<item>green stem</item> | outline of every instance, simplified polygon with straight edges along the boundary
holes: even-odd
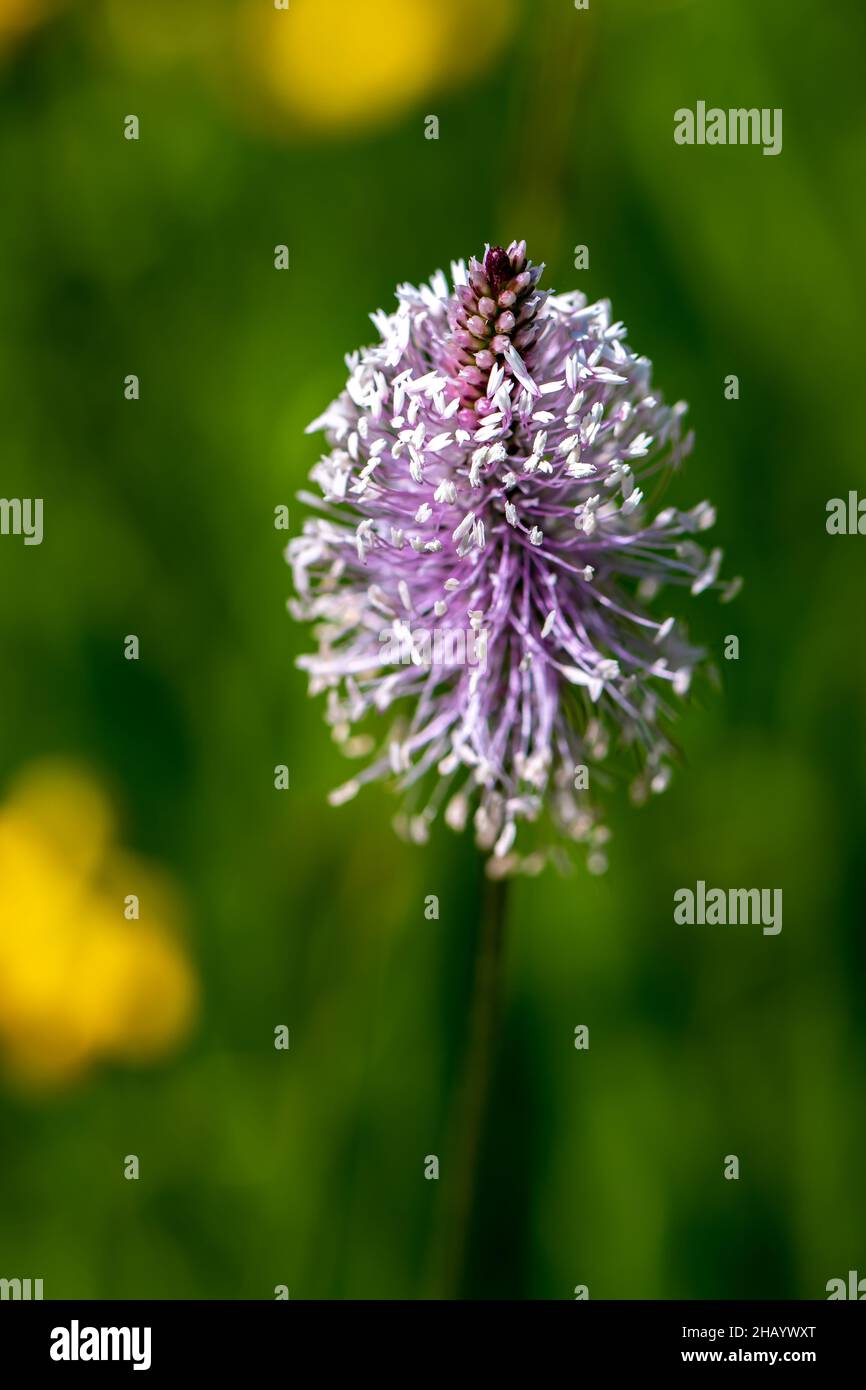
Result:
[[[449,1170],[443,1176],[451,1195],[444,1215],[443,1244],[439,1298],[459,1299],[464,1277],[468,1242],[476,1190],[479,1159],[489,1101],[502,989],[507,896],[507,879],[492,880],[485,877],[465,1066],[449,1159]]]

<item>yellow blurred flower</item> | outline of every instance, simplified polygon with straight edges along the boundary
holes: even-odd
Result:
[[[60,6],[61,0],[0,0],[0,55],[31,30],[56,13]]]
[[[0,812],[0,1055],[8,1072],[25,1081],[50,1084],[75,1080],[98,1060],[148,1061],[166,1053],[187,1034],[197,1009],[198,981],[175,932],[180,912],[171,885],[150,867],[124,853],[117,845],[111,809],[102,789],[84,771],[62,764],[39,764],[20,778]],[[134,893],[140,901],[141,919],[127,920],[124,901]]]
[[[292,0],[286,12],[255,0],[248,0],[243,10],[246,46],[267,100],[311,126],[331,130],[374,125],[413,105],[424,96],[473,76],[491,63],[512,30],[515,14],[514,0],[434,0]]]

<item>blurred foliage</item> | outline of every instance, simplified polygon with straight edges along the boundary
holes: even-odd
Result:
[[[740,635],[740,661],[722,662],[724,692],[703,691],[679,730],[687,759],[667,793],[639,812],[618,800],[607,876],[523,881],[514,886],[503,1031],[466,1287],[468,1297],[569,1298],[579,1282],[595,1297],[822,1297],[827,1279],[861,1265],[866,1247],[863,870],[866,658],[857,636],[863,565],[858,539],[826,536],[825,501],[866,484],[862,444],[850,416],[859,394],[864,225],[863,6],[751,0],[611,0],[578,12],[565,0],[454,4],[350,5],[104,0],[56,6],[0,3],[0,176],[7,197],[0,233],[0,407],[4,424],[3,495],[45,498],[45,542],[38,548],[0,537],[1,785],[35,758],[76,757],[111,788],[127,843],[182,883],[192,918],[187,946],[204,995],[201,1022],[185,1046],[143,1070],[101,1065],[61,1092],[9,1088],[0,1100],[0,1274],[44,1277],[47,1297],[269,1297],[280,1282],[296,1297],[417,1298],[426,1288],[467,1017],[477,923],[478,871],[471,845],[442,830],[424,850],[395,841],[384,790],[332,811],[324,798],[345,770],[291,660],[308,642],[284,611],[289,585],[273,508],[292,501],[317,453],[302,429],[343,383],[343,354],[371,336],[367,313],[453,257],[525,235],[551,286],[610,297],[668,397],[689,399],[698,449],[671,491],[684,506],[708,495],[720,509],[716,536],[747,588],[731,609],[700,603],[691,630],[720,656],[727,631]],[[697,101],[784,108],[784,150],[680,148],[672,140],[673,111]],[[784,889],[784,931],[675,927],[672,891],[696,882]],[[1,957],[42,887],[4,838]],[[426,1153],[444,1158],[440,1184],[422,1179]],[[122,1156],[141,1156],[141,1181],[122,1181]],[[122,660],[125,633],[141,636],[142,660]],[[725,1154],[740,1155],[741,1181],[723,1181]],[[274,272],[273,247],[290,245],[291,271]],[[290,765],[291,791],[274,790],[273,766]],[[123,400],[126,373],[140,375],[141,400]],[[291,1051],[274,1051],[273,1028],[291,1027]],[[576,1024],[590,1026],[590,1052],[572,1048]],[[590,271],[572,269],[576,244],[590,246]],[[123,140],[126,114],[140,116],[141,140]],[[423,139],[430,109],[441,118],[440,140]],[[440,921],[423,918],[428,893],[440,895]],[[740,401],[722,395],[730,372],[740,376]]]

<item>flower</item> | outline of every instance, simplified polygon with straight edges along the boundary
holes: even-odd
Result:
[[[441,807],[450,826],[462,830],[470,815],[490,872],[535,871],[556,850],[550,839],[534,854],[517,852],[518,827],[546,817],[561,835],[587,845],[589,868],[602,871],[607,837],[594,794],[599,765],[612,746],[639,766],[631,790],[636,802],[667,785],[672,748],[665,726],[705,654],[690,644],[674,615],[651,616],[648,605],[667,586],[687,586],[693,595],[719,586],[720,550],[707,554],[694,538],[715,522],[710,504],[652,512],[648,491],[657,495],[692,446],[681,430],[685,404],[666,406],[651,385],[651,363],[631,350],[606,301],[588,305],[582,293],[554,295],[538,288],[543,267],[531,264],[522,241],[452,266],[453,288],[439,271],[427,287],[400,286],[396,313],[372,315],[381,341],[348,357],[347,387],[309,430],[324,429],[331,450],[311,471],[322,497],[302,496],[321,511],[287,547],[297,593],[292,616],[317,622],[318,652],[298,659],[310,676],[311,693],[327,692],[327,717],[336,739],[354,754],[370,746],[352,732],[365,715],[396,715],[382,745],[365,769],[330,797],[335,804],[351,798],[364,782],[392,775],[408,800],[397,826],[421,842]],[[484,633],[484,661],[436,660],[429,628]]]
[[[69,765],[41,764],[28,769],[0,810],[0,1056],[8,1073],[32,1084],[57,1085],[78,1079],[100,1058],[143,1063],[165,1054],[188,1032],[196,1007],[199,986],[176,933],[177,905],[163,878],[116,848],[110,809],[103,791],[87,773]],[[139,897],[141,918],[128,920],[125,905],[131,893]]]
[[[59,8],[58,0],[3,0],[0,4],[0,55],[49,17]]]
[[[250,0],[241,12],[249,26],[245,37],[251,68],[256,77],[256,95],[304,125],[325,133],[355,131],[380,125],[432,94],[470,79],[491,65],[515,25],[515,0],[474,0],[471,42],[466,41],[466,9],[464,0],[339,0],[292,0],[288,14],[277,14],[262,7],[259,0]]]

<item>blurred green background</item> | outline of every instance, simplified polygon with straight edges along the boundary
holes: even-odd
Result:
[[[0,538],[0,784],[45,756],[73,757],[102,782],[118,810],[121,842],[168,874],[186,903],[185,949],[202,992],[198,1021],[161,1060],[138,1067],[98,1060],[62,1084],[35,1084],[8,1070],[0,1096],[0,1277],[43,1277],[46,1297],[268,1298],[284,1283],[294,1298],[424,1298],[449,1171],[446,1144],[466,1035],[478,914],[478,871],[471,845],[442,829],[425,849],[403,845],[389,827],[396,804],[379,788],[334,811],[324,797],[347,773],[292,659],[311,642],[284,611],[291,584],[273,508],[288,502],[295,533],[305,510],[294,498],[319,450],[302,428],[342,387],[344,354],[373,335],[366,314],[452,259],[524,235],[550,286],[610,298],[669,399],[687,398],[698,445],[670,500],[716,502],[727,573],[746,576],[735,605],[691,604],[690,630],[721,658],[725,634],[738,633],[742,652],[679,726],[687,761],[664,796],[638,811],[615,799],[609,874],[518,881],[512,893],[504,1016],[463,1296],[568,1299],[584,1283],[593,1298],[823,1297],[827,1280],[866,1267],[864,937],[864,540],[825,534],[825,502],[866,484],[860,417],[866,224],[863,5],[802,0],[595,0],[581,13],[567,0],[292,0],[287,14],[260,3],[3,3],[0,7],[0,405],[3,497],[44,497],[45,543]],[[676,147],[672,112],[702,99],[710,105],[784,108],[784,152]],[[676,927],[671,895],[701,877],[711,885],[782,887],[784,931]],[[18,907],[0,883],[0,928],[20,930]],[[141,637],[141,661],[123,660],[125,634]],[[740,1156],[740,1182],[723,1180],[724,1155]],[[423,1179],[426,1154],[443,1159],[439,1183]],[[141,1180],[123,1181],[126,1154],[140,1155]],[[124,400],[126,374],[140,375],[141,400]],[[274,270],[276,244],[290,246],[291,270]],[[274,1051],[273,1028],[290,1027],[290,1051]],[[277,763],[290,767],[290,791],[273,789]],[[424,897],[440,895],[440,920],[425,921]],[[122,138],[128,113],[140,117],[140,140]],[[577,244],[590,247],[590,270],[573,269]],[[579,1023],[590,1026],[590,1051],[572,1046]],[[740,376],[739,402],[722,394],[728,373]],[[439,141],[423,138],[429,113],[440,117]]]

